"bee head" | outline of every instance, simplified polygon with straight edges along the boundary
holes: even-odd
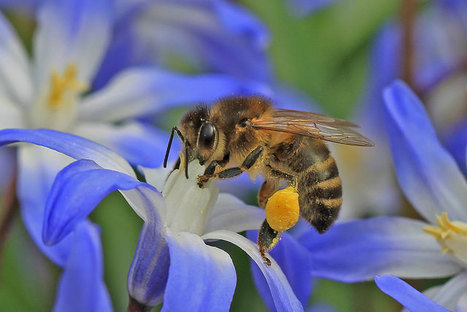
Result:
[[[189,161],[197,158],[202,165],[210,158],[217,146],[218,140],[218,131],[216,125],[209,120],[209,111],[207,107],[199,105],[185,115],[180,122],[180,129],[185,138],[184,142]]]

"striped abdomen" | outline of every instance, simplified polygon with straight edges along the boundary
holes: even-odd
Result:
[[[308,148],[301,151],[308,166],[305,170],[298,174],[296,181],[296,187],[299,194],[299,203],[301,216],[313,225],[320,233],[324,233],[336,219],[342,203],[342,189],[341,180],[339,176],[337,166],[327,147],[323,141],[313,140]]]

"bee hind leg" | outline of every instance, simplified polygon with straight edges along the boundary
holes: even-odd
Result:
[[[262,184],[258,192],[258,205],[262,208],[264,209],[266,205],[267,200],[279,189],[280,185],[279,181],[275,179],[271,180],[266,179]]]
[[[279,241],[282,232],[279,232],[271,228],[267,221],[268,220],[264,220],[259,231],[258,235],[257,242],[261,256],[267,266],[271,266],[271,261],[265,254],[272,249]]]

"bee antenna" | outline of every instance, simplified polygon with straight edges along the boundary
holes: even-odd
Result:
[[[180,131],[175,125],[172,129],[168,144],[166,151],[165,157],[164,158],[163,167],[166,168],[167,166],[168,157],[170,152],[171,147],[173,140],[174,135],[176,132],[178,136],[185,142],[187,142],[186,141]],[[187,155],[187,152],[186,153]]]
[[[185,147],[185,175],[187,179],[189,179],[188,172],[188,144],[189,144],[185,139],[184,143]]]

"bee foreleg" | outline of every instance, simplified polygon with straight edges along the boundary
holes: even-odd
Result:
[[[240,167],[234,167],[230,168],[214,173],[215,170],[218,164],[216,161],[211,162],[209,166],[206,169],[204,175],[198,176],[198,183],[201,188],[205,182],[206,183],[210,178],[227,179],[235,177],[241,175],[245,171],[251,168],[255,163],[257,161],[263,150],[263,146],[259,146],[249,154],[245,159]]]
[[[271,266],[271,261],[265,254],[270,250],[277,244],[280,239],[281,233],[271,228],[267,221],[268,220],[264,220],[259,231],[257,241],[260,253],[266,265]]]

